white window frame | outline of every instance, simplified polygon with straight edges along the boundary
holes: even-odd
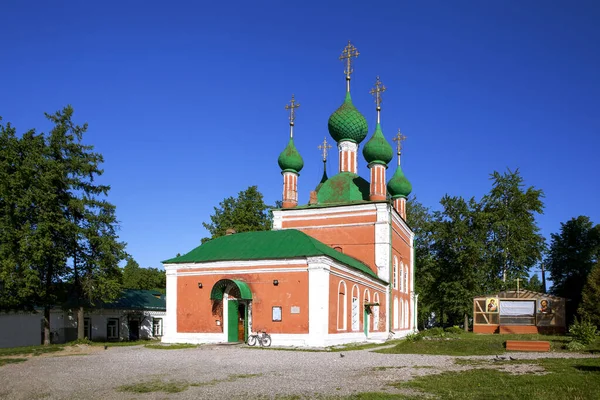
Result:
[[[352,330],[357,332],[360,328],[359,324],[360,320],[359,314],[360,310],[359,292],[358,287],[354,284],[352,292],[352,301],[351,305],[352,309],[351,308],[352,314]]]
[[[397,290],[398,288],[398,259],[395,255],[394,257],[393,264],[393,288]]]
[[[409,293],[409,289],[408,270],[408,266],[405,266],[404,279],[404,291],[405,293]]]
[[[161,318],[154,318],[153,316],[152,323],[152,333],[153,337],[159,337],[163,336],[163,319]]]
[[[107,340],[118,339],[120,338],[119,333],[120,323],[120,319],[118,318],[108,318],[107,321]],[[112,323],[114,323],[114,327],[113,325]]]

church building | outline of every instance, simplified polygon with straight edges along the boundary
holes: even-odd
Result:
[[[325,168],[328,146],[326,139],[319,148],[323,151],[324,170],[322,180],[310,194],[308,205],[298,203],[299,174],[305,163],[294,145],[295,98],[286,107],[290,114],[289,140],[278,161],[283,179],[282,209],[273,210],[273,225],[271,231],[234,233],[210,240],[186,254],[163,262],[167,276],[167,311],[163,341],[170,343],[198,343],[243,342],[251,332],[265,331],[271,335],[273,346],[303,346],[320,347],[367,340],[380,341],[393,337],[401,337],[416,330],[417,297],[414,293],[414,265],[413,232],[406,222],[406,201],[412,189],[400,166],[402,142],[405,138],[399,131],[395,138],[397,161],[394,173],[388,181],[385,176],[395,153],[381,129],[381,95],[386,89],[378,78],[371,92],[375,97],[377,122],[374,132],[361,149],[369,171],[369,181],[358,175],[359,147],[369,134],[366,118],[353,105],[350,90],[353,58],[359,56],[356,49],[349,41],[340,58],[345,62],[346,93],[343,103],[329,118],[328,130],[339,151],[338,173],[328,178]]]

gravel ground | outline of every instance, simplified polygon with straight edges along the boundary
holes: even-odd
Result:
[[[108,398],[137,399],[205,399],[268,398],[290,395],[313,397],[320,395],[340,396],[369,391],[398,392],[387,383],[410,379],[415,376],[469,369],[473,366],[453,364],[456,358],[492,360],[493,356],[465,357],[378,354],[367,350],[355,350],[341,353],[261,350],[237,346],[206,345],[198,348],[175,350],[148,349],[141,346],[129,347],[114,347],[84,355],[33,357],[22,363],[0,366],[0,399],[104,399]],[[156,392],[145,394],[118,392],[117,388],[122,385],[154,380],[166,381],[175,380],[197,385],[179,393]],[[549,357],[591,357],[587,355],[561,353],[511,353],[512,358],[531,359]],[[514,373],[543,372],[531,364],[529,369],[522,364],[518,366],[497,365],[499,369]]]

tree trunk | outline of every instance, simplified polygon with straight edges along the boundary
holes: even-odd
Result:
[[[45,306],[44,309],[44,318],[43,322],[44,330],[44,336],[43,343],[44,345],[48,345],[51,343],[50,338],[50,306]]]
[[[468,315],[466,312],[464,315],[464,331],[467,332],[469,331],[469,324]]]
[[[77,310],[77,338],[81,340],[82,338],[83,340],[85,335],[84,328],[84,310],[83,306],[80,305]]]

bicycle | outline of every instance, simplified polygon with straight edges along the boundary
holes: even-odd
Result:
[[[271,336],[264,331],[262,332],[258,332],[254,334],[250,334],[248,338],[247,343],[249,346],[255,346],[258,342],[261,347],[270,347],[272,340],[271,341]]]

